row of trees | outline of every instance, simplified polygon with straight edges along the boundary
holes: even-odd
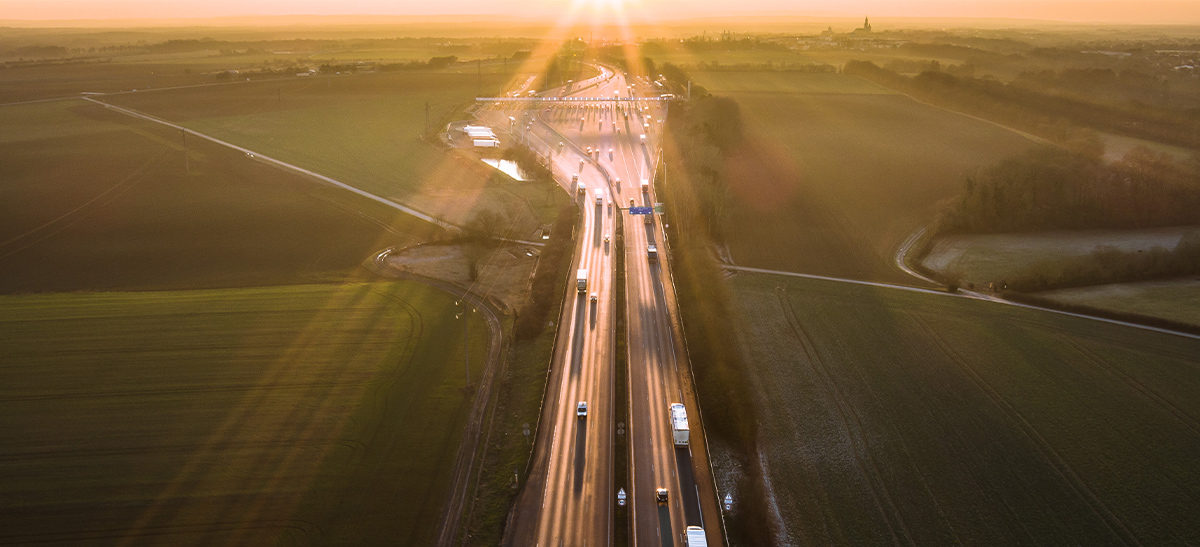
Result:
[[[543,91],[562,86],[569,81],[579,81],[583,70],[583,60],[587,45],[580,40],[572,40],[563,44],[555,54],[550,57],[537,84],[537,90]]]
[[[737,484],[739,506],[727,523],[730,536],[745,545],[769,545],[774,541],[758,454],[758,410],[736,330],[728,326],[734,309],[711,248],[724,236],[724,207],[729,201],[728,184],[723,159],[743,143],[743,124],[738,104],[727,98],[712,96],[701,88],[693,88],[692,100],[673,104],[667,122],[664,163],[655,182],[671,220],[667,228],[682,322],[687,335],[688,351],[708,437],[717,445],[730,449],[742,472]],[[673,65],[665,64],[660,68],[669,86],[677,88],[686,83],[688,74]],[[671,173],[664,181],[663,171]]]
[[[930,229],[931,241],[939,236],[957,233],[1005,233],[1031,231],[1084,229],[1124,229],[1200,225],[1200,161],[1180,163],[1163,154],[1139,147],[1117,162],[1108,163],[1097,157],[1051,147],[1042,147],[991,166],[966,179],[962,193],[948,202]],[[1193,237],[1172,249],[1156,248],[1146,252],[1125,252],[1112,248],[1104,248],[1086,257],[1045,261],[998,281],[999,286],[1019,292],[1032,292],[1059,288],[1125,282],[1193,274],[1200,271],[1200,237]],[[942,274],[954,286],[954,274]]]
[[[647,40],[641,44],[641,50],[646,55],[662,55],[671,53],[682,49],[693,53],[717,51],[788,51],[788,46],[781,42],[770,40],[765,40],[757,36],[744,36],[736,39],[731,33],[723,33],[715,37],[705,34],[694,36],[680,40],[656,39]]]
[[[552,171],[544,164],[536,152],[524,145],[518,144],[505,149],[502,155],[503,159],[515,162],[522,176],[529,180],[551,184],[554,184]]]
[[[457,56],[451,55],[449,56],[432,57],[429,61],[412,61],[401,63],[390,63],[377,65],[380,71],[424,70],[434,70],[453,65],[460,60]]]
[[[532,282],[530,295],[518,313],[515,326],[515,335],[520,340],[527,340],[535,338],[541,333],[548,320],[548,316],[557,300],[557,293],[569,270],[573,248],[573,233],[578,221],[578,208],[574,205],[564,205],[560,210],[551,232],[551,236],[541,254]]]
[[[1173,278],[1200,272],[1200,236],[1193,235],[1184,239],[1173,249],[1157,247],[1144,252],[1128,252],[1110,247],[1102,248],[1085,257],[1064,261],[1051,261],[1040,263],[1024,271],[1017,273],[1003,283],[1008,289],[1023,292],[1035,292],[1062,288],[1130,282],[1150,279]]]
[[[894,72],[901,73],[945,72],[954,76],[970,78],[974,76],[975,70],[975,65],[969,64],[943,64],[936,60],[930,60],[926,61],[911,59],[894,59],[889,61],[885,65],[886,69]]]
[[[1138,228],[1200,224],[1200,162],[1180,163],[1165,155],[1142,148],[1135,149],[1118,162],[1108,163],[1097,157],[1050,147],[1039,147],[1021,156],[1003,161],[966,178],[962,193],[951,202],[936,221],[932,231],[936,233],[995,233],[1055,229]]]
[[[843,71],[910,94],[922,100],[941,104],[957,110],[967,112],[1056,140],[1067,141],[1077,133],[1063,129],[1073,126],[1113,132],[1193,148],[1200,148],[1200,110],[1170,111],[1138,103],[1129,103],[1122,105],[1104,104],[1077,97],[1048,93],[1015,84],[1007,84],[994,79],[958,76],[942,71],[925,71],[911,78],[881,67],[869,61],[850,61],[844,66]]]
[[[769,61],[758,63],[721,63],[715,60],[707,62],[702,61],[683,65],[692,70],[712,72],[723,71],[731,72],[738,71],[760,71],[814,73],[835,73],[839,71],[836,66],[823,63],[795,62],[777,62]]]

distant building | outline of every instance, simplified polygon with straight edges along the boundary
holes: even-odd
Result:
[[[864,24],[862,28],[856,29],[852,32],[855,34],[868,34],[872,32],[872,28],[869,22],[869,17],[864,18]]]

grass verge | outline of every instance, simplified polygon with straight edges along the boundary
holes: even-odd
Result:
[[[723,152],[708,140],[696,141],[692,128],[707,125],[707,117],[730,112],[730,103],[715,105],[697,104],[694,111],[675,111],[668,127],[663,157],[664,168],[658,171],[654,182],[656,196],[661,196],[671,218],[665,227],[682,326],[699,405],[705,418],[705,432],[712,446],[727,450],[739,472],[731,485],[721,485],[720,490],[734,491],[741,501],[725,522],[727,537],[736,545],[770,545],[774,542],[758,455],[758,425],[760,408],[752,401],[745,362],[739,352],[737,333],[726,326],[732,304],[721,282],[722,276],[711,250],[711,237],[722,230],[721,219],[705,214],[713,208],[722,179],[698,180],[694,175],[712,155],[721,156]],[[666,171],[679,174],[668,183],[665,176]],[[736,119],[736,104],[731,108]]]
[[[462,543],[466,545],[498,545],[501,541],[512,505],[527,478],[528,466],[537,432],[549,369],[556,340],[557,324],[547,312],[561,309],[567,285],[571,251],[574,245],[578,212],[577,207],[565,207],[561,211],[550,241],[544,249],[533,277],[530,297],[514,321],[515,338],[496,387],[495,406],[490,443],[485,446],[479,481],[474,493],[473,508],[465,520],[467,533]],[[536,298],[548,299],[540,304]]]
[[[624,488],[628,497],[632,500],[632,487],[630,469],[631,457],[628,431],[630,398],[629,389],[629,373],[627,327],[625,252],[617,252],[614,257],[615,263],[615,276],[614,281],[616,304],[614,358],[614,399],[613,422],[617,424],[618,432],[613,441],[613,480],[618,489]],[[624,547],[630,544],[632,532],[631,506],[627,503],[625,507],[617,507],[614,513],[614,526],[613,545],[617,547]],[[612,245],[614,249],[625,249],[623,232],[624,215],[616,214]]]

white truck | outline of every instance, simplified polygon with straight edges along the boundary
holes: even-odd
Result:
[[[670,414],[672,425],[673,439],[675,446],[687,446],[689,441],[689,430],[685,406],[679,403],[674,403],[670,405]]]
[[[603,192],[600,188],[595,191],[595,201],[596,205],[603,205],[604,201]]]
[[[647,248],[648,260],[650,262],[657,262],[658,258],[658,253],[657,248],[655,244],[649,244]]]
[[[584,293],[587,291],[588,277],[588,269],[579,269],[577,273],[577,293]]]
[[[685,531],[686,543],[686,547],[707,547],[707,542],[704,529],[698,526],[688,526]]]
[[[643,178],[641,182],[641,186],[640,186],[642,193],[647,194],[649,193],[649,180],[644,178]]]

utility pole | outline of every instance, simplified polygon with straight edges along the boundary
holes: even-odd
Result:
[[[470,367],[469,348],[468,325],[468,318],[464,305],[463,317],[464,315],[464,355],[465,377],[465,386],[468,390],[470,386]]]

